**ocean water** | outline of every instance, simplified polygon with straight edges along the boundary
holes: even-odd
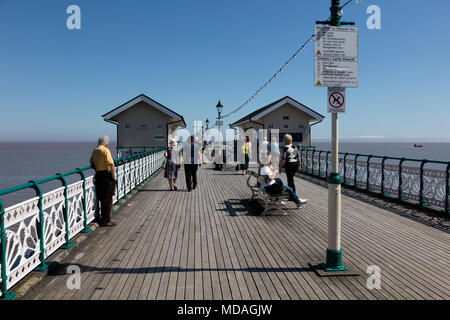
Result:
[[[91,152],[96,144],[89,142],[69,142],[65,143],[59,142],[0,142],[0,190],[26,183],[31,180],[36,180],[73,170],[79,167],[84,167],[88,165]],[[346,152],[384,156],[400,157],[446,161],[450,161],[450,143],[423,143],[423,148],[415,148],[413,143],[359,143],[341,142],[340,147],[340,152]],[[29,189],[0,197],[7,207],[16,203],[35,196],[34,190]],[[43,184],[42,189],[46,192],[62,185],[59,181]],[[331,150],[330,143],[312,143],[319,150]],[[69,184],[79,180],[79,176],[75,175],[68,178]],[[109,146],[114,158],[116,157],[115,144]]]
[[[29,182],[31,180],[37,180],[80,168],[88,166],[91,153],[96,144],[95,142],[69,142],[65,143],[61,142],[0,142],[0,190]],[[35,196],[35,192],[29,189],[3,196],[1,198],[5,205],[9,206],[16,203]],[[43,192],[47,192],[62,185],[59,181],[53,181],[42,185]],[[72,183],[80,180],[80,175],[74,175],[67,179],[68,183]],[[116,145],[111,143],[109,147],[113,156],[116,157]]]
[[[415,159],[422,159],[444,161],[450,161],[450,143],[419,143],[424,146],[421,148],[414,147],[414,143],[385,143],[371,142],[365,143],[341,142],[339,148],[339,152],[343,152],[356,153],[377,156],[385,156]],[[312,142],[313,146],[315,146],[317,150],[331,151],[331,143],[316,143]]]

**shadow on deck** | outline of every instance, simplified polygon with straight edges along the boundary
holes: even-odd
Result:
[[[25,299],[215,299],[360,299],[450,299],[450,283],[450,235],[444,232],[348,196],[342,197],[342,243],[344,263],[361,273],[356,277],[318,277],[308,266],[309,262],[324,261],[327,244],[327,190],[321,186],[296,177],[297,189],[302,198],[309,198],[310,202],[298,211],[290,201],[284,207],[287,216],[277,215],[261,217],[262,208],[248,199],[251,194],[246,184],[246,177],[236,173],[214,171],[203,167],[199,171],[199,187],[192,192],[186,192],[183,171],[179,173],[178,183],[179,191],[170,192],[162,173],[144,186],[131,200],[124,203],[113,217],[119,224],[114,228],[99,229],[89,235],[89,239],[71,250],[71,254],[44,279]],[[367,289],[367,268],[374,265],[381,267],[381,289]],[[70,290],[66,285],[72,275],[65,273],[70,265],[78,265],[81,272],[81,286],[79,290]]]

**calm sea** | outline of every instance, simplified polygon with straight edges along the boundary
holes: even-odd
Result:
[[[84,142],[69,142],[65,143],[57,142],[0,142],[0,190],[22,184],[31,180],[40,179],[88,165],[90,154],[96,143]],[[347,152],[385,156],[450,161],[450,143],[424,143],[422,148],[415,148],[412,143],[350,143],[342,142],[340,146],[340,152]],[[35,195],[31,189],[1,197],[7,207]],[[57,181],[42,185],[45,192],[62,185]],[[330,150],[330,143],[314,143],[318,150]],[[68,179],[69,184],[76,181],[80,178],[76,175]],[[115,145],[111,144],[110,149],[114,157],[116,156]]]
[[[91,153],[97,143],[83,142],[0,142],[0,190],[26,183],[31,180],[37,180],[57,174],[88,166]],[[35,196],[34,191],[28,189],[24,191],[18,192],[1,197],[6,206],[22,201],[27,198]],[[42,185],[43,192],[46,192],[62,185],[59,181],[47,183]],[[70,184],[80,180],[79,176],[75,175],[67,179]],[[116,145],[111,143],[109,147],[113,156],[116,157]]]
[[[339,152],[343,152],[356,153],[377,156],[403,157],[413,159],[423,159],[443,161],[450,161],[450,143],[421,143],[422,148],[418,148],[414,147],[414,143],[382,143],[374,142],[364,143],[340,142]],[[313,143],[317,150],[331,150],[331,143]]]

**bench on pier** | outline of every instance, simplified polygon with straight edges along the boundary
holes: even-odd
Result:
[[[262,202],[264,206],[264,211],[260,214],[263,216],[268,215],[270,210],[281,211],[282,207],[282,200],[289,200],[289,195],[286,191],[280,194],[272,194],[267,192],[263,186],[265,183],[265,178],[258,173],[260,171],[256,172],[249,170],[248,173],[247,185],[252,192],[252,196],[251,200],[256,200]],[[255,179],[254,183],[250,182]]]

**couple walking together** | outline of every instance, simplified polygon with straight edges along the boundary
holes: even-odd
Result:
[[[168,147],[165,153],[166,163],[165,168],[164,177],[168,179],[169,186],[171,191],[175,191],[178,190],[176,183],[178,175],[178,171],[184,161],[184,166],[187,191],[190,192],[197,187],[197,173],[198,167],[202,165],[202,160],[201,147],[195,141],[195,139],[192,135],[189,142],[184,147],[180,153],[176,139],[171,139]],[[184,152],[188,152],[185,156]],[[197,158],[195,155],[197,152]],[[186,161],[183,160],[186,158]]]

